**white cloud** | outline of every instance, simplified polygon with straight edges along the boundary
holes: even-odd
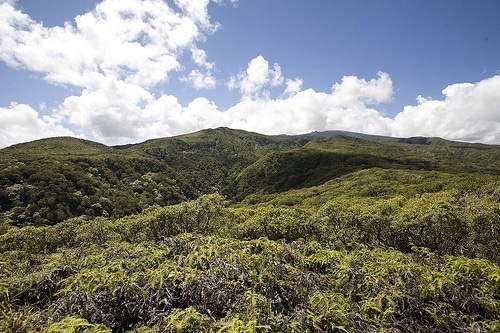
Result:
[[[447,87],[442,91],[444,100],[433,100],[424,98],[420,96],[417,98],[418,104],[414,106],[406,106],[403,111],[396,116],[391,126],[393,135],[400,136],[438,136],[453,140],[457,140],[500,144],[500,74],[476,83],[468,83],[454,84]]]
[[[251,98],[257,98],[263,95],[268,95],[266,88],[278,86],[283,84],[283,79],[280,66],[276,63],[270,69],[269,62],[262,56],[260,55],[250,61],[246,70],[241,72],[236,76],[232,76],[228,82],[228,86],[230,89],[239,88],[242,95],[242,99]]]
[[[230,2],[233,7],[237,7],[239,0],[230,0]],[[222,5],[224,2],[224,0],[213,0],[211,1],[220,5]]]
[[[101,81],[100,86],[90,89],[84,89],[80,96],[73,96],[66,98],[55,114],[57,118],[85,129],[87,138],[113,145],[140,141],[155,137],[169,136],[198,130],[207,127],[221,126],[222,113],[218,109],[214,103],[204,98],[197,98],[186,106],[182,106],[176,97],[164,94],[156,98],[145,89],[132,84],[128,84],[112,77]]]
[[[174,72],[183,71],[190,74],[181,76],[181,80],[194,89],[214,89],[217,85],[215,64],[209,61],[206,52],[198,47],[199,42],[218,28],[218,24],[211,24],[208,12],[208,0],[174,0],[176,8],[161,0],[106,0],[96,5],[95,11],[76,17],[74,24],[67,23],[62,27],[45,27],[13,7],[14,1],[0,1],[0,59],[13,67],[23,68],[42,74],[49,83],[81,87],[81,93],[68,97],[54,110],[42,109],[44,116],[26,104],[14,104],[0,109],[0,146],[47,136],[83,134],[86,138],[112,145],[191,132],[209,127],[227,126],[268,134],[293,134],[334,129],[375,134],[407,137],[416,135],[439,136],[449,139],[500,143],[500,75],[475,83],[454,84],[444,88],[441,101],[418,97],[416,105],[407,106],[392,120],[376,110],[378,104],[392,101],[394,89],[389,74],[380,72],[371,80],[348,75],[333,85],[330,92],[319,92],[303,87],[304,83],[301,78],[290,79],[283,76],[279,63],[271,64],[261,55],[251,59],[244,70],[230,78],[227,86],[241,92],[241,101],[226,110],[219,110],[215,102],[200,97],[183,106],[175,96],[164,94],[156,97],[152,92],[155,85],[166,82]],[[184,52],[190,52],[191,59],[182,56]],[[182,61],[192,62],[189,70]]]
[[[13,5],[18,1],[16,0],[0,0],[0,4],[6,3],[7,4]]]
[[[149,138],[175,135],[210,127],[226,126],[269,134],[294,134],[334,129],[374,134],[400,136],[405,137],[419,135],[444,137],[449,139],[500,143],[500,117],[498,113],[500,98],[496,92],[500,84],[500,75],[474,84],[462,84],[449,86],[444,91],[445,100],[432,100],[419,97],[419,105],[408,106],[394,119],[386,117],[362,101],[381,101],[390,100],[392,93],[390,78],[381,72],[378,78],[369,81],[348,76],[335,85],[331,93],[317,92],[311,89],[302,90],[291,96],[274,99],[265,98],[245,99],[225,111],[219,110],[215,103],[205,98],[196,98],[186,106],[182,106],[175,96],[163,95],[156,99],[142,88],[116,80],[103,81],[102,86],[92,90],[85,90],[80,97],[73,96],[66,99],[54,117],[40,116],[27,105],[13,105],[8,109],[0,109],[1,137],[3,145],[50,135],[71,135],[70,131],[63,128],[57,120],[65,117],[72,123],[89,130],[87,137],[109,144],[115,144],[141,141]]]
[[[112,77],[108,77],[98,81],[93,87],[84,89],[80,96],[71,96],[66,98],[55,114],[59,119],[81,127],[87,129],[90,137],[103,141],[118,142],[125,141],[130,138],[135,138],[141,135],[141,129],[148,124],[141,109],[146,105],[153,101],[152,95],[146,90],[136,85],[130,84]]]
[[[387,73],[379,72],[378,74],[379,78],[368,81],[364,79],[360,79],[355,76],[349,76],[343,77],[341,83],[335,83],[332,88],[333,94],[337,96],[337,101],[339,105],[343,105],[343,104],[351,106],[354,104],[376,104],[391,101],[393,92],[392,81]]]
[[[197,98],[192,101],[185,107],[181,106],[177,99],[173,96],[162,95],[159,99],[153,101],[144,108],[144,115],[150,119],[148,126],[144,127],[142,135],[146,138],[157,137],[162,137],[187,133],[206,128],[223,126],[224,113],[218,110],[217,106],[211,101],[205,98]]]
[[[207,7],[210,1],[211,0],[174,0],[176,5],[181,8],[184,14],[194,22],[200,24],[203,28],[213,32],[219,28],[219,24],[210,24],[209,16],[207,11]]]
[[[311,89],[301,90],[302,79],[288,80],[282,97],[274,99],[267,96],[260,98],[256,96],[252,99],[244,99],[239,103],[225,111],[219,110],[215,103],[205,98],[198,98],[183,107],[175,97],[164,95],[156,98],[145,89],[124,82],[112,77],[102,79],[99,86],[84,90],[81,96],[73,96],[66,99],[57,114],[61,118],[65,118],[71,123],[91,130],[88,135],[98,140],[112,144],[129,142],[152,137],[165,136],[190,132],[209,127],[227,126],[270,134],[279,134],[284,133],[295,134],[318,130],[339,129],[378,134],[388,134],[390,120],[364,104],[366,101],[379,102],[390,100],[392,93],[392,82],[387,74],[379,72],[379,77],[368,81],[354,77],[346,77],[329,93],[317,92]],[[256,66],[255,61],[245,77],[263,87],[273,86],[273,76],[268,72],[281,73],[277,70]],[[263,58],[257,59],[259,65],[268,62]],[[281,80],[285,80],[280,74]]]
[[[207,56],[205,51],[197,48],[194,48],[191,50],[192,54],[192,58],[195,64],[196,64],[201,67],[203,67],[207,69],[211,69],[215,66],[213,62],[208,62],[207,60]]]
[[[376,134],[386,134],[389,130],[390,119],[383,116],[375,110],[368,108],[362,101],[372,100],[375,94],[380,101],[390,99],[392,92],[392,83],[386,73],[380,73],[379,79],[374,79],[369,82],[352,77],[345,77],[342,82],[335,85],[335,89],[330,94],[319,92],[309,89],[298,91],[292,96],[278,99],[245,99],[225,112],[229,122],[228,126],[270,134],[294,134],[333,129],[352,131]],[[353,81],[358,85],[353,89]],[[374,87],[378,87],[380,91],[376,92]],[[285,91],[290,89],[290,83]]]
[[[147,127],[161,120],[152,118],[150,105],[157,105],[170,98],[162,96],[156,99],[148,90],[157,84],[167,81],[172,72],[183,70],[180,60],[184,51],[191,51],[193,64],[202,69],[194,69],[183,80],[196,89],[215,88],[216,80],[211,73],[214,64],[208,61],[205,51],[198,48],[196,43],[204,39],[204,34],[213,33],[220,25],[210,23],[207,8],[209,0],[174,0],[176,7],[170,7],[167,1],[159,0],[105,0],[97,4],[93,11],[76,17],[73,24],[68,22],[62,27],[46,27],[15,8],[13,2],[0,2],[0,59],[11,66],[41,73],[49,83],[61,85],[71,85],[82,88],[81,94],[67,97],[61,105],[53,111],[53,118],[59,123],[79,127],[89,138],[108,143],[118,143],[137,138],[147,137]]]
[[[187,77],[182,77],[180,80],[186,83],[197,90],[204,89],[214,89],[217,83],[216,79],[210,71],[203,73],[197,69],[193,69]]]
[[[74,25],[67,23],[62,27],[46,27],[42,24],[34,21],[27,15],[15,9],[11,4],[3,3],[0,9],[0,59],[15,67],[23,67],[33,71],[45,74],[48,81],[58,84],[69,84],[81,87],[90,87],[98,76],[114,76],[129,83],[145,87],[167,80],[170,72],[182,69],[179,58],[184,50],[196,49],[195,43],[203,37],[202,31],[214,31],[218,25],[210,25],[207,9],[208,1],[200,0],[180,0],[176,1],[182,12],[177,12],[161,0],[127,0],[106,0],[96,5],[94,11],[76,17]],[[196,61],[202,61],[203,54],[196,56]],[[205,65],[210,64],[203,60]]]
[[[46,137],[59,136],[76,136],[73,132],[57,123],[57,120],[52,117],[45,115],[39,115],[37,111],[25,104],[17,104],[13,103],[9,107],[5,108],[0,107],[0,142],[2,147],[25,141],[29,141]]]
[[[297,93],[302,90],[303,81],[301,78],[297,78],[293,80],[289,79],[286,80],[286,88],[284,92],[284,95],[291,96],[295,95]]]

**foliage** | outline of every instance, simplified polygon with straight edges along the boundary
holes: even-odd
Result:
[[[397,139],[350,134],[316,133],[301,136],[266,136],[221,128],[127,146],[109,147],[82,140],[56,137],[0,150],[0,332],[391,332],[496,332],[500,330],[500,190],[498,147],[450,142],[435,138]]]
[[[2,275],[5,308],[0,321],[2,327],[12,327],[12,313],[24,313],[16,327],[30,328],[28,318],[38,318],[37,327],[47,327],[55,332],[64,327],[86,327],[101,331],[106,327],[117,332],[141,327],[163,332],[234,332],[249,331],[262,332],[307,331],[346,332],[369,331],[375,329],[398,329],[408,332],[461,330],[479,327],[486,331],[497,327],[500,308],[499,267],[486,260],[439,256],[419,249],[407,254],[389,250],[368,250],[338,251],[314,241],[278,242],[263,238],[245,241],[219,237],[181,234],[156,243],[147,241],[136,244],[116,242],[71,249],[60,249],[53,253],[44,255],[4,252],[1,259],[10,269]],[[24,263],[13,261],[14,256],[27,258]],[[22,310],[31,305],[31,311]]]
[[[265,156],[241,172],[235,185],[237,189],[239,199],[256,192],[271,193],[281,192],[292,189],[305,188],[319,185],[333,179],[359,171],[374,168],[417,171],[415,170],[435,171],[457,173],[461,172],[477,174],[481,173],[498,175],[500,168],[500,150],[494,146],[473,145],[453,143],[438,145],[419,145],[403,143],[398,143],[388,140],[382,142],[343,136],[335,136],[312,140],[302,147],[294,149],[274,152]]]
[[[75,317],[67,317],[62,320],[56,323],[54,323],[47,329],[47,333],[77,333],[81,332],[92,333],[107,333],[112,331],[108,329],[103,325],[101,324],[91,324],[87,321],[81,318]]]
[[[392,195],[396,192],[407,194],[414,188],[418,191],[439,191],[441,186],[448,186],[457,173],[467,174],[470,182],[485,181],[489,174],[499,176],[500,150],[495,146],[449,142],[437,139],[419,140],[398,140],[387,138],[364,136],[360,138],[353,134],[320,133],[292,136],[267,136],[224,128],[218,128],[170,138],[151,140],[140,144],[115,147],[109,147],[88,141],[71,138],[50,138],[13,146],[0,150],[0,222],[17,226],[54,224],[72,217],[103,217],[118,218],[140,212],[147,207],[171,205],[218,191],[234,202],[248,198],[254,202],[262,202],[254,195],[271,194],[296,189],[307,189],[340,179],[344,182],[367,180],[363,171],[386,170],[385,179],[378,179],[378,183],[365,183],[363,190],[356,193],[371,196]],[[397,186],[398,177],[406,178]],[[392,172],[397,175],[396,179],[390,179]],[[407,179],[417,173],[417,179]],[[287,204],[297,202],[288,198]],[[419,169],[428,172],[418,174]]]

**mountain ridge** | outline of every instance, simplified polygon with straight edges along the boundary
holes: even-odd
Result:
[[[0,219],[14,225],[39,224],[53,224],[75,216],[102,216],[116,218],[139,212],[152,205],[169,205],[196,198],[203,194],[219,192],[235,203],[250,195],[279,193],[291,190],[317,186],[344,175],[372,168],[482,174],[500,175],[500,146],[463,143],[434,138],[395,138],[340,131],[314,132],[298,135],[266,135],[223,127],[170,137],[147,140],[140,143],[117,146],[108,146],[88,140],[70,137],[48,138],[11,146],[0,150]]]
[[[500,147],[450,142],[436,138],[369,138],[347,133],[311,133],[300,136],[268,136],[226,128],[220,128],[114,148],[75,138],[45,139],[0,151],[0,331],[44,331],[91,330],[97,332],[248,332],[312,332],[393,330],[406,332],[499,331],[500,223]]]
[[[54,140],[58,141],[67,139],[81,142],[85,142],[91,145],[99,146],[122,150],[150,144],[159,141],[174,139],[185,139],[201,133],[207,133],[221,131],[226,131],[235,133],[239,133],[251,134],[263,137],[286,138],[296,141],[301,140],[308,142],[315,139],[320,138],[336,136],[341,136],[365,139],[370,141],[383,142],[404,143],[424,145],[451,145],[469,147],[500,147],[498,144],[490,144],[478,142],[469,142],[444,139],[440,137],[415,136],[411,137],[396,137],[380,135],[368,134],[357,132],[338,130],[314,131],[301,134],[283,134],[269,135],[256,132],[237,129],[232,129],[228,127],[218,127],[216,128],[209,128],[189,133],[149,139],[141,142],[112,145],[108,145],[87,139],[70,136],[60,136],[43,138],[25,142],[17,143],[6,147],[0,148],[0,152],[6,149],[16,149],[20,147],[25,147],[46,141],[47,142]]]

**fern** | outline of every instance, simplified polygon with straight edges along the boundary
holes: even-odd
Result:
[[[257,319],[253,319],[246,321],[242,319],[235,317],[237,318],[232,318],[227,322],[223,324],[221,328],[216,333],[254,333],[267,332],[271,332],[271,327],[268,325],[264,325],[258,324]]]
[[[67,317],[58,322],[54,323],[47,328],[47,333],[78,333],[82,332],[89,333],[111,333],[112,330],[101,324],[91,324],[86,320],[82,318],[75,316],[70,316],[72,317]]]

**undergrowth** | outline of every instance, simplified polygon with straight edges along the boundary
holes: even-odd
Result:
[[[373,332],[377,331],[406,332],[447,332],[451,331],[492,332],[500,330],[500,267],[486,260],[434,254],[425,249],[415,247],[412,253],[378,249],[336,250],[315,241],[274,241],[264,238],[245,240],[190,234],[181,234],[158,241],[134,243],[115,241],[78,248],[62,248],[47,254],[30,254],[23,251],[7,251],[2,253],[0,330],[7,332],[43,331],[48,332],[110,332]]]

